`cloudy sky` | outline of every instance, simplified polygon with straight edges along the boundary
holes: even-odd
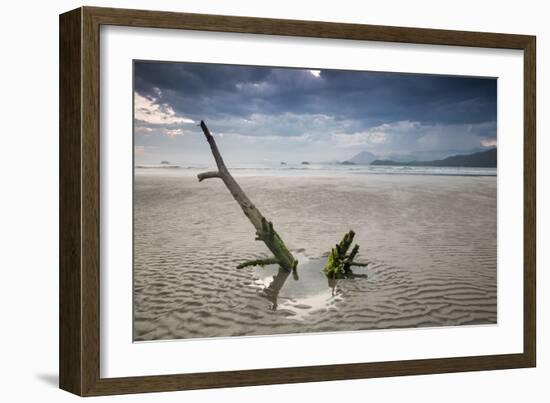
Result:
[[[486,149],[496,145],[496,79],[370,72],[296,69],[185,63],[135,61],[134,66],[134,128],[135,160],[137,164],[157,164],[162,160],[183,165],[207,165],[213,162],[211,155],[198,123],[204,119],[214,136],[228,165],[309,161],[314,162],[349,159],[361,151],[368,151],[382,158],[431,159]]]

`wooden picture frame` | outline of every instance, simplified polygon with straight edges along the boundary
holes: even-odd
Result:
[[[536,42],[534,36],[319,22],[286,20],[86,7],[82,7],[60,15],[60,304],[60,388],[81,396],[101,395],[319,381],[533,367],[536,362],[536,299],[535,278],[536,256],[536,140],[535,136],[536,108]],[[523,353],[497,355],[316,366],[117,378],[100,378],[100,289],[99,266],[100,224],[99,117],[100,29],[102,25],[160,28],[342,39],[524,50],[524,190]]]

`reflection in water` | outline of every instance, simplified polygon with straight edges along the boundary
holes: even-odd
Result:
[[[263,294],[271,303],[271,309],[276,311],[278,306],[277,302],[280,291],[290,274],[290,272],[280,267],[278,267],[278,272],[273,278],[271,282],[267,287],[263,289]]]
[[[260,288],[259,293],[270,302],[270,309],[274,311],[278,310],[283,311],[295,319],[303,319],[310,313],[335,309],[335,304],[343,298],[342,284],[357,279],[363,279],[368,276],[364,273],[359,273],[345,279],[328,279],[322,271],[326,262],[326,258],[311,259],[302,255],[297,257],[299,263],[297,272],[299,276],[292,276],[294,281],[289,279],[292,273],[275,265],[253,268],[258,280],[255,284]],[[358,270],[365,272],[365,267]]]
[[[338,294],[338,285],[340,281],[344,281],[348,279],[364,278],[368,278],[367,274],[348,273],[345,279],[339,279],[327,278],[328,284],[332,291],[332,296]]]

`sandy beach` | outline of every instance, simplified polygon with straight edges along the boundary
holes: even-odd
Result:
[[[137,169],[135,177],[134,200],[134,337],[135,341],[254,335],[496,323],[497,317],[497,227],[496,176],[392,175],[234,175],[246,193],[266,217],[274,223],[278,232],[301,263],[298,267],[299,281],[288,276],[275,298],[266,296],[266,290],[277,271],[277,267],[235,269],[241,261],[269,255],[263,243],[254,241],[254,229],[221,181],[214,179],[199,183],[194,175],[160,170],[153,172]],[[368,277],[336,281],[331,286],[321,271],[326,255],[349,229],[355,230],[361,259],[371,264],[355,271]]]

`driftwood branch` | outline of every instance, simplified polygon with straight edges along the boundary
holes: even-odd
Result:
[[[201,173],[197,175],[198,177],[199,182],[200,182],[205,179],[214,178],[221,178],[220,173],[216,171],[209,171],[211,172],[207,172]]]
[[[263,241],[268,248],[273,254],[275,259],[281,267],[288,271],[295,270],[298,262],[290,252],[274,228],[273,223],[267,220],[250,200],[232,176],[227,168],[219,151],[214,138],[211,134],[203,120],[200,125],[213,154],[218,170],[217,172],[206,172],[198,175],[199,181],[210,178],[220,178],[224,183],[234,198],[238,203],[242,209],[245,215],[256,229],[256,239]]]
[[[243,262],[237,266],[237,269],[241,269],[247,267],[254,266],[258,266],[263,267],[267,265],[275,264],[279,264],[279,263],[278,259],[274,258],[266,258],[262,259],[257,259]]]

